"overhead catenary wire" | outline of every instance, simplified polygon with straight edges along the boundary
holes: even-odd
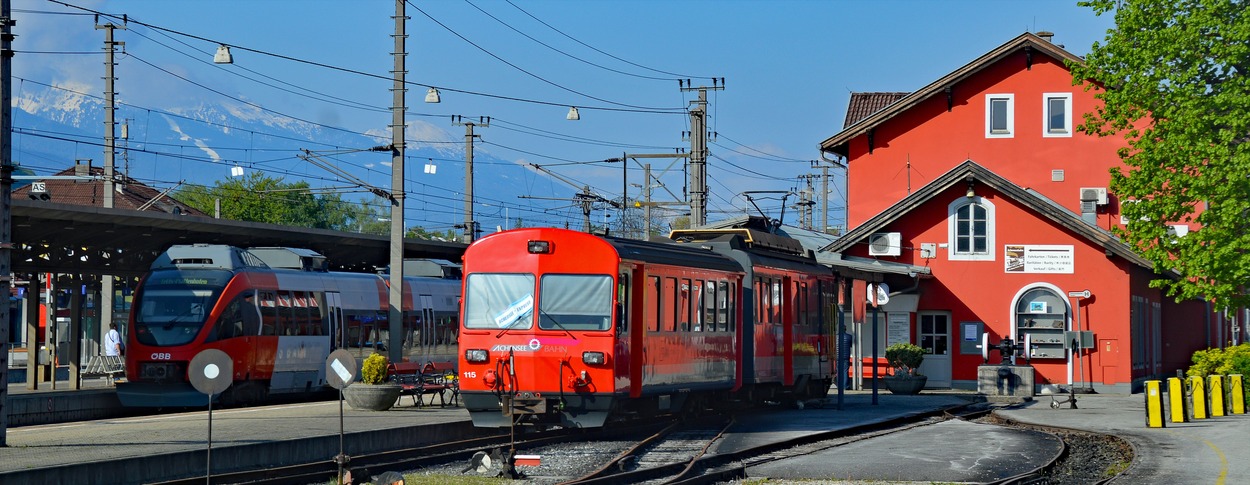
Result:
[[[224,45],[239,50],[318,67],[389,81],[395,81],[391,76],[356,70],[281,54],[216,40],[140,21],[132,17],[99,11],[57,0],[46,0],[66,7],[85,11],[99,16],[141,25],[152,29],[159,30],[218,45]],[[441,91],[533,104],[564,107],[576,105],[579,110],[588,110],[664,114],[685,114],[685,107],[663,108],[638,108],[589,105],[577,103],[546,101],[514,96],[509,96],[428,84],[405,80],[406,85],[437,89]]]
[[[643,75],[627,72],[601,65],[576,56],[541,41],[530,35],[525,33],[486,11],[474,3],[470,0],[463,0],[468,4],[474,8],[502,25],[534,42],[539,44],[565,56],[578,61],[604,70],[632,77],[645,79],[670,81],[678,79],[674,77],[662,77]]]
[[[550,80],[529,71],[499,56],[479,45],[435,18],[417,6],[410,0],[404,0],[407,4],[438,25],[462,40],[495,59],[525,74],[545,83],[562,90],[597,101],[617,106],[641,110],[658,111],[683,108],[677,108],[650,107],[618,102],[598,97],[573,89]],[[580,103],[569,103],[568,105],[582,106]]]
[[[710,78],[710,76],[699,76],[683,74],[679,74],[652,68],[632,62],[606,52],[579,40],[558,29],[518,6],[510,0],[504,0],[509,4],[526,15],[554,31],[575,42],[602,54],[622,62],[644,69],[680,78]]]

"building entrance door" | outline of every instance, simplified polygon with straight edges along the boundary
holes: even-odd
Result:
[[[945,313],[922,313],[918,315],[919,323],[919,329],[918,334],[919,346],[925,350],[926,355],[920,367],[920,372],[929,377],[925,387],[934,388],[949,388],[952,384],[952,364],[949,345],[950,339],[950,315]]]

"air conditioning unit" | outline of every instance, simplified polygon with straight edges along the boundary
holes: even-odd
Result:
[[[1108,203],[1107,190],[1105,187],[1084,187],[1080,189],[1080,200],[1083,202],[1094,202],[1097,206],[1105,205]]]
[[[874,256],[897,256],[901,255],[901,233],[897,232],[890,232],[886,233],[880,233],[872,234],[869,238],[869,255]]]

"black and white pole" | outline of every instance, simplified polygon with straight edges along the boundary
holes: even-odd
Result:
[[[188,372],[191,383],[195,389],[208,396],[208,431],[206,467],[206,483],[211,484],[212,413],[212,405],[213,397],[229,388],[233,380],[233,370],[232,359],[223,351],[216,349],[207,349],[198,353],[190,362]]]

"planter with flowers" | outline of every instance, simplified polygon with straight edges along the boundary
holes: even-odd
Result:
[[[350,385],[343,389],[345,399],[351,408],[361,410],[384,411],[390,409],[399,397],[402,389],[398,384],[391,383],[386,380],[387,375],[388,361],[385,355],[375,352],[364,360],[361,371],[361,380]]]
[[[886,387],[894,394],[917,394],[922,390],[927,382],[927,376],[922,375],[917,371],[923,361],[925,353],[921,347],[910,343],[899,343],[889,346],[886,350],[886,358],[888,363],[893,369],[893,374],[883,379]]]

